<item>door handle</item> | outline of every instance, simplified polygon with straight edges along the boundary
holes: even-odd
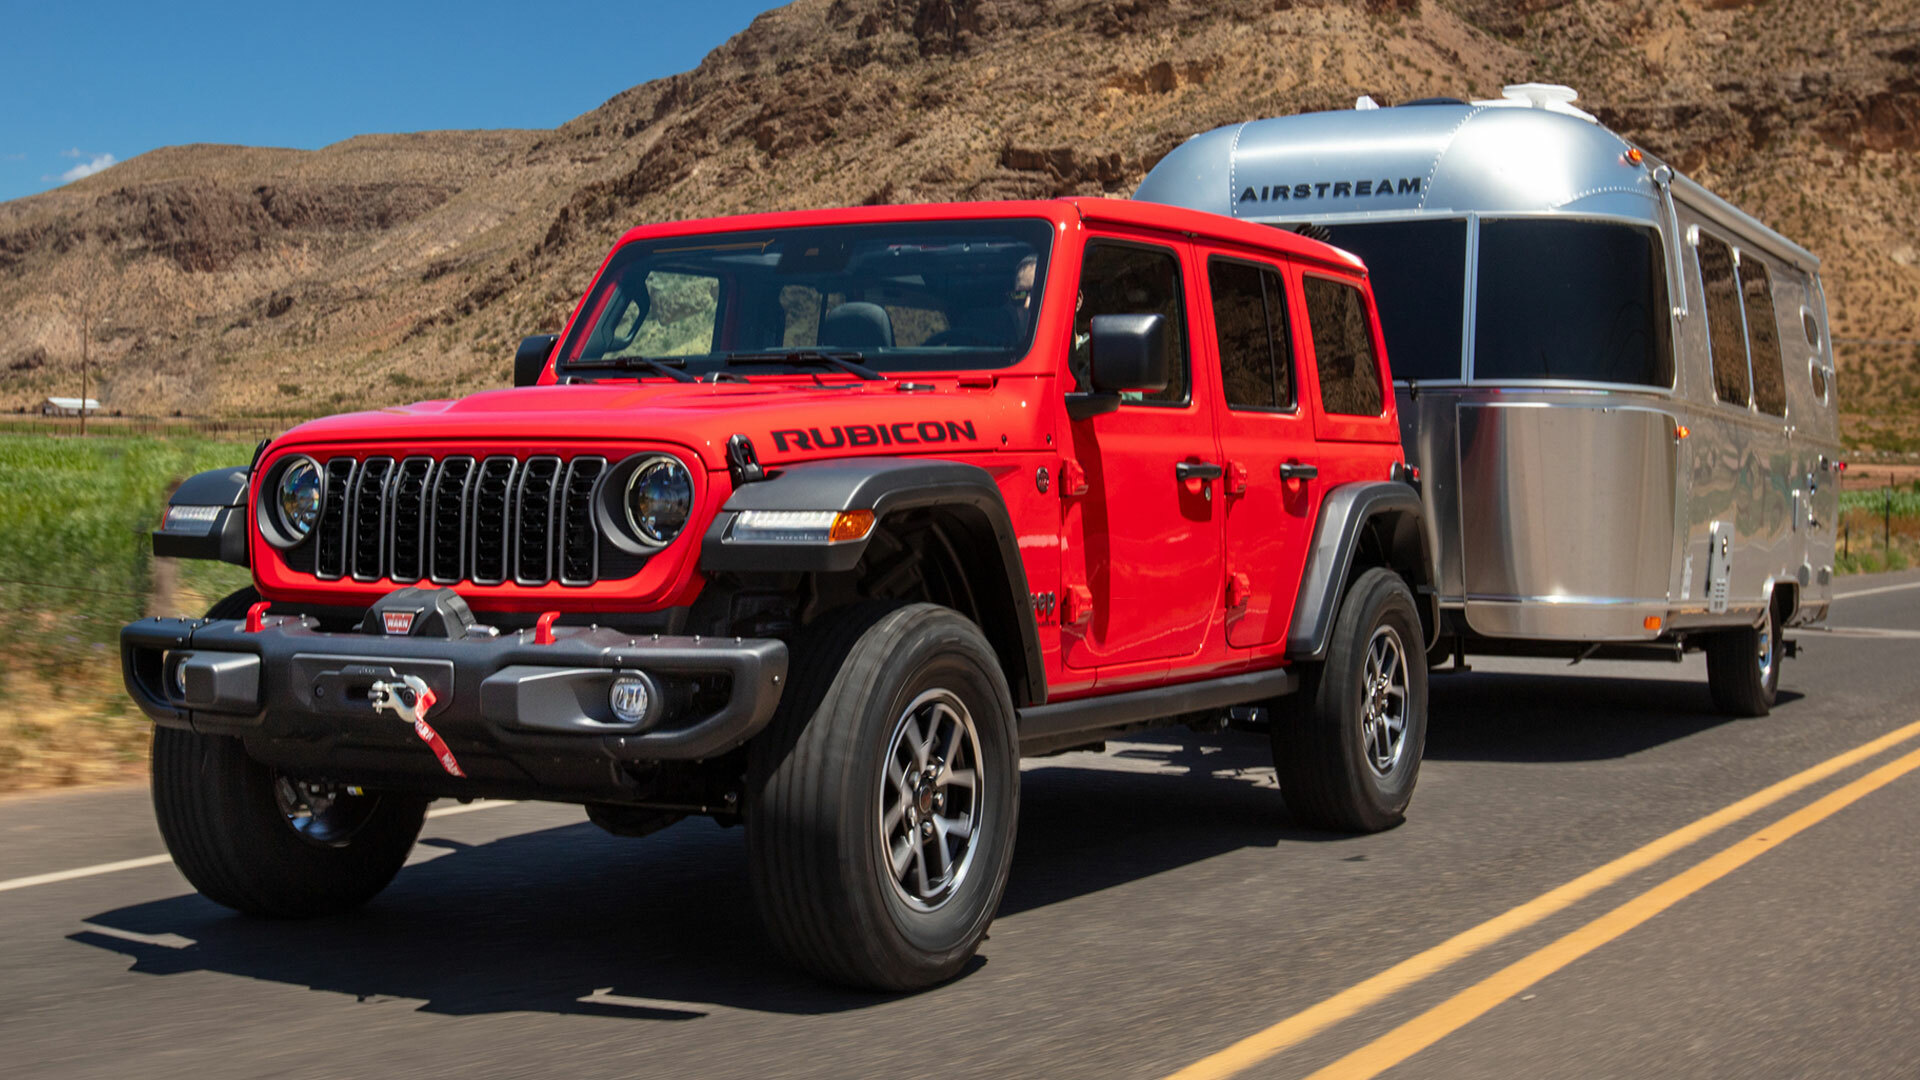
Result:
[[[1284,480],[1310,480],[1318,477],[1317,465],[1296,462],[1284,462],[1279,467],[1279,477]]]
[[[1224,470],[1218,463],[1196,462],[1178,462],[1175,468],[1177,479],[1182,481],[1193,480],[1212,480],[1222,477]]]

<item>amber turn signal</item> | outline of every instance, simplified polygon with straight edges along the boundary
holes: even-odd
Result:
[[[830,531],[829,542],[837,542],[857,540],[864,538],[872,528],[874,521],[874,514],[872,510],[861,509],[840,512],[836,515]]]

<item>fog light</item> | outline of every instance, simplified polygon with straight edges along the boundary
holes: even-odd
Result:
[[[639,727],[648,719],[655,694],[650,680],[642,675],[622,675],[614,680],[609,691],[609,706],[616,719],[622,723]]]

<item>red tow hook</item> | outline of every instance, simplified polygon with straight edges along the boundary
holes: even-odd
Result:
[[[449,747],[425,718],[438,698],[424,681],[416,676],[406,675],[398,682],[376,681],[370,687],[368,697],[376,711],[392,711],[404,722],[410,724],[418,738],[427,745],[447,774],[457,778],[467,777]]]
[[[550,645],[554,643],[553,625],[562,613],[555,611],[549,611],[539,616],[535,624],[534,643],[538,645]]]
[[[245,616],[244,633],[260,633],[264,627],[263,616],[270,606],[270,601],[261,601],[250,605]]]

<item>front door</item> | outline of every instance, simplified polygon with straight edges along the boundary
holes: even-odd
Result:
[[[1159,313],[1167,316],[1171,379],[1164,391],[1127,395],[1117,411],[1069,423],[1061,483],[1073,483],[1075,469],[1084,475],[1085,493],[1064,492],[1061,621],[1065,663],[1080,669],[1193,656],[1201,651],[1220,605],[1223,576],[1219,478],[1209,475],[1220,468],[1208,397],[1194,391],[1186,291],[1181,261],[1189,249],[1147,237],[1117,236],[1091,239],[1084,253],[1071,359],[1073,377],[1088,391],[1090,321],[1094,315]]]
[[[1278,641],[1287,631],[1324,484],[1318,481],[1312,416],[1302,400],[1290,328],[1287,278],[1276,263],[1218,252],[1208,254],[1206,265],[1216,369],[1220,372],[1214,405],[1226,472],[1223,482],[1225,506],[1226,639],[1235,648],[1260,647]]]

